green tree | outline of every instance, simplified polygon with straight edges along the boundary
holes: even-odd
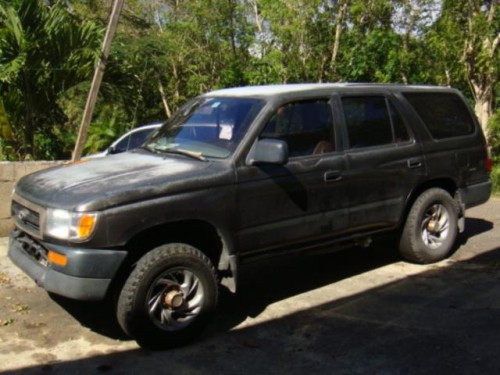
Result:
[[[247,2],[247,12],[253,22],[256,37],[252,45],[253,61],[252,82],[263,83],[277,83],[313,81],[320,82],[333,79],[338,79],[337,70],[337,58],[342,34],[345,24],[345,16],[350,0],[331,1],[323,0],[306,1],[302,0],[277,1],[265,0],[259,1],[255,0]]]
[[[88,153],[97,150],[116,136],[136,125],[164,119],[189,98],[214,88],[258,84],[299,82],[353,81],[451,85],[462,89],[475,103],[477,113],[483,124],[497,106],[499,63],[499,33],[498,0],[186,0],[127,0],[120,21],[104,76],[86,147]],[[3,139],[0,146],[19,157],[63,157],[70,154],[81,115],[112,0],[4,0],[0,8],[0,94],[9,118],[11,140]]]
[[[475,111],[482,125],[484,132],[488,133],[487,123],[492,114],[494,109],[495,87],[498,82],[500,71],[500,54],[499,50],[500,36],[500,9],[498,5],[498,0],[444,0],[440,17],[429,35],[434,46],[433,51],[437,52],[439,62],[438,66],[440,70],[438,77],[445,77],[447,82],[453,84],[462,79],[466,81],[471,89],[475,103]]]
[[[67,90],[90,77],[98,54],[102,30],[93,22],[80,20],[68,12],[66,6],[61,2],[49,5],[40,0],[19,0],[0,5],[0,94],[11,122],[13,139],[12,146],[19,158],[50,158],[61,153],[62,147],[57,138],[58,127],[64,122],[64,114],[58,103],[58,98]]]

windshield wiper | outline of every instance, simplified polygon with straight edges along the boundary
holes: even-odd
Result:
[[[160,148],[145,146],[146,149],[152,152],[163,153],[167,153],[181,155],[186,156],[202,161],[207,161],[207,159],[200,153],[186,150],[174,148]]]

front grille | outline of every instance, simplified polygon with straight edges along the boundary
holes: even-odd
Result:
[[[11,212],[12,218],[18,228],[37,238],[41,238],[41,230],[44,210],[37,205],[24,199],[19,196],[15,195],[13,198],[11,206]]]
[[[39,263],[46,267],[48,264],[48,251],[40,244],[35,241],[25,234],[16,229],[13,234],[14,239],[20,243],[22,247],[22,249]]]
[[[16,202],[12,202],[12,215],[16,220],[21,222],[25,225],[29,226],[34,230],[39,231],[40,225],[40,217],[39,213],[29,209]]]

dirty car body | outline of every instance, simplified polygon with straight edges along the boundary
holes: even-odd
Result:
[[[368,244],[373,236],[390,232],[400,234],[400,253],[410,261],[426,263],[443,259],[450,251],[458,231],[463,229],[465,210],[490,198],[489,159],[482,132],[460,92],[447,88],[394,85],[304,84],[238,88],[211,92],[186,103],[144,147],[126,153],[38,172],[20,179],[13,194],[12,215],[16,225],[10,240],[9,257],[47,291],[77,299],[97,301],[113,293],[118,295],[117,317],[124,330],[145,346],[160,347],[176,345],[197,335],[215,308],[219,281],[236,291],[238,270],[245,262],[269,256],[338,248],[354,243]],[[439,104],[431,115],[426,114],[430,102]]]

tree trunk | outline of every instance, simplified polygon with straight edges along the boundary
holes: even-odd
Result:
[[[340,42],[342,31],[343,25],[343,21],[347,12],[348,6],[349,4],[349,0],[344,0],[340,8],[337,16],[336,23],[335,36],[330,65],[332,69],[335,76],[337,72],[336,65],[338,53],[340,46]]]
[[[168,119],[171,115],[171,111],[169,107],[165,92],[164,87],[161,81],[160,77],[158,77],[159,86],[159,90],[163,105],[164,105],[165,113]]]
[[[320,69],[319,68],[318,79],[318,83],[322,83],[323,81],[325,66],[326,63],[328,58],[326,55],[324,55],[321,60]]]
[[[72,162],[76,162],[80,159],[87,136],[88,129],[90,125],[91,120],[105,68],[111,45],[117,26],[120,14],[124,4],[124,0],[114,0],[111,14],[109,20],[107,30],[104,39],[102,49],[102,54],[97,64],[89,93],[85,107],[82,120],[75,145],[72,157]]]
[[[409,54],[410,48],[410,42],[413,31],[415,27],[420,16],[421,11],[419,7],[410,0],[407,0],[403,3],[406,9],[407,16],[406,31],[403,37],[402,47],[401,49],[400,56],[402,56],[402,60],[400,60],[401,77],[403,84],[409,84],[408,73]]]
[[[492,97],[491,92],[487,92],[490,90],[480,90],[479,88],[473,87],[476,95],[476,100],[474,109],[482,128],[483,132],[487,139],[489,135],[488,122],[492,114]]]
[[[469,26],[468,35],[463,54],[463,59],[466,69],[467,77],[473,90],[476,102],[475,107],[475,111],[484,133],[487,138],[489,134],[488,123],[493,111],[494,89],[498,73],[497,60],[497,49],[500,43],[500,33],[494,27],[495,10],[499,0],[493,0],[485,20],[489,29],[494,32],[485,33],[483,29],[478,27],[476,18],[481,14],[479,8],[474,8],[473,3],[470,7],[468,14],[468,24]]]

